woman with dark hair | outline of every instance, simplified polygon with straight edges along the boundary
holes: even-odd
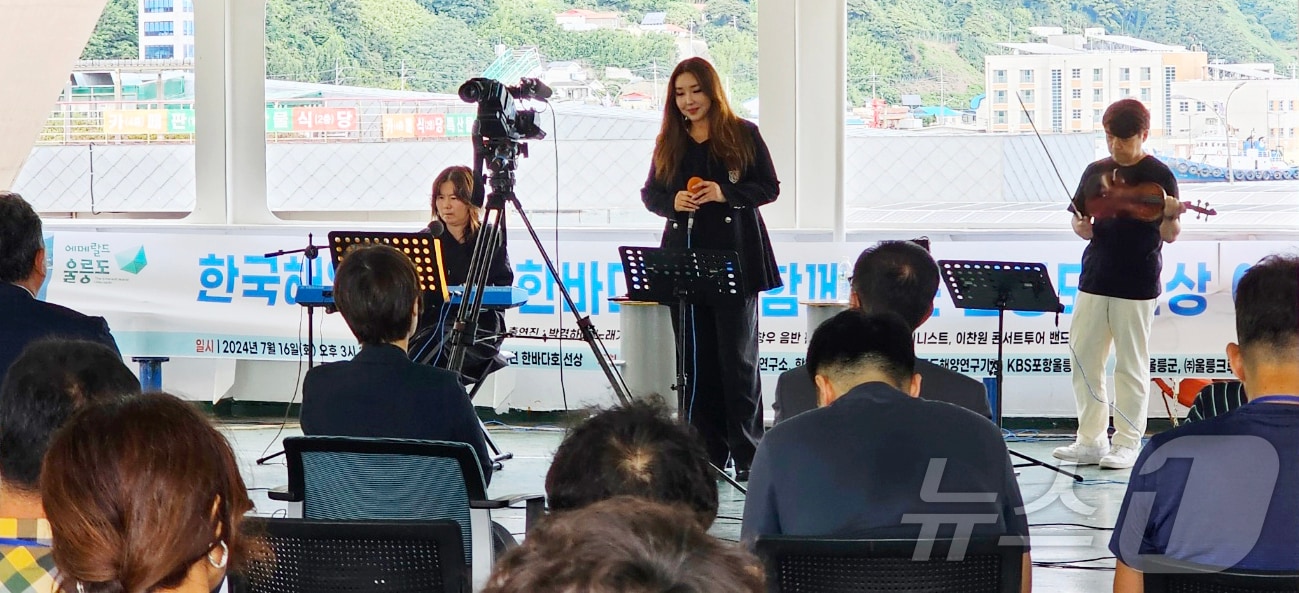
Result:
[[[447,283],[453,286],[465,284],[468,274],[481,220],[481,208],[472,201],[474,177],[471,169],[462,165],[444,168],[436,177],[433,184],[432,212],[433,220],[427,229],[441,240],[441,253]],[[413,359],[420,360],[431,349],[436,352],[430,360],[433,365],[445,365],[450,352],[447,344],[458,308],[441,301],[440,295],[430,291],[424,294],[424,307],[411,351]],[[505,328],[503,310],[483,310],[478,317],[478,340],[466,352],[465,362],[461,370],[462,381],[474,381],[488,369],[503,340],[499,335]],[[502,241],[490,263],[487,280],[487,286],[511,286],[514,278],[502,232]]]
[[[52,554],[60,573],[60,589],[66,593],[139,593],[164,591],[206,593],[219,587],[228,570],[239,570],[260,542],[240,532],[245,514],[253,508],[229,443],[192,405],[168,394],[157,393],[91,405],[77,413],[58,433],[45,456],[40,482],[42,501],[53,533]]]
[[[720,467],[733,458],[738,479],[746,479],[763,426],[760,384],[757,365],[758,293],[783,285],[759,207],[776,200],[780,187],[769,152],[756,126],[733,113],[714,67],[702,58],[691,58],[678,64],[667,83],[675,98],[666,102],[661,130],[656,142],[650,174],[642,190],[642,201],[650,211],[667,219],[661,243],[663,248],[737,251],[744,280],[739,297],[723,297],[692,303],[683,321],[673,309],[673,324],[686,323],[685,357],[689,382],[682,409],[703,438],[712,462]]]
[[[629,496],[620,496],[582,508],[550,517],[531,531],[523,543],[498,561],[484,593],[653,593],[671,591],[677,593],[763,593],[765,572],[756,558],[738,546],[712,538],[700,523],[687,519],[693,514],[687,509]]]

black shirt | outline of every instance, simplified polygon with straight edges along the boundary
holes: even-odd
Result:
[[[771,428],[761,441],[751,469],[752,474],[743,516],[742,539],[750,542],[763,535],[912,537],[920,533],[920,524],[903,516],[928,514],[955,517],[976,517],[973,535],[1022,535],[1027,545],[1028,526],[1012,464],[999,428],[978,414],[952,404],[912,397],[882,382],[860,384],[828,406],[801,414]],[[961,501],[936,500],[925,493],[927,473],[941,468],[937,492],[994,494],[993,500],[972,500],[969,494]],[[939,527],[939,537],[951,537],[956,519]]]
[[[1110,218],[1093,221],[1093,236],[1083,254],[1079,290],[1096,295],[1135,300],[1155,299],[1161,293],[1160,276],[1162,269],[1162,238],[1160,234],[1160,221],[1146,222],[1128,218]],[[1099,175],[1115,171],[1118,178],[1130,184],[1154,182],[1162,186],[1167,194],[1174,197],[1179,196],[1177,183],[1173,173],[1165,164],[1149,154],[1133,166],[1117,166],[1110,157],[1087,166],[1074,197],[1075,202],[1081,201],[1086,190],[1099,181]],[[1076,211],[1071,203],[1069,211]]]

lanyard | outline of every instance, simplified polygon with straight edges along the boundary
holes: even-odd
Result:
[[[1271,395],[1250,399],[1249,404],[1264,403],[1280,403],[1299,404],[1299,396],[1289,395]]]

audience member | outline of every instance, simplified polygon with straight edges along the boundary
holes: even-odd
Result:
[[[420,314],[421,291],[415,267],[408,257],[390,246],[363,246],[348,252],[337,269],[334,285],[335,305],[363,348],[352,360],[322,365],[308,371],[303,384],[302,431],[308,435],[404,438],[461,442],[471,444],[477,453],[485,482],[490,482],[492,467],[481,426],[470,401],[456,373],[411,361],[407,354],[408,342]]]
[[[884,241],[862,252],[855,263],[851,284],[850,307],[870,313],[892,312],[900,315],[914,332],[933,314],[933,298],[937,292],[940,280],[938,267],[926,248],[913,241]],[[915,369],[923,378],[920,398],[953,403],[991,420],[992,415],[985,388],[980,381],[926,361],[917,359]],[[807,366],[801,366],[782,373],[778,379],[773,406],[776,424],[817,407],[817,389]]]
[[[814,375],[822,408],[807,412],[774,427],[765,437],[756,455],[743,517],[742,538],[749,543],[764,535],[885,537],[916,537],[936,526],[938,537],[951,537],[973,524],[972,535],[1019,535],[1027,546],[1028,527],[1014,471],[999,429],[972,412],[952,404],[921,399],[922,378],[916,371],[911,328],[894,313],[870,314],[850,309],[831,318],[815,330],[809,345],[807,366]],[[1024,591],[1029,590],[1029,554],[1024,554]]]
[[[1225,348],[1232,370],[1243,383],[1248,403],[1232,411],[1155,435],[1142,450],[1132,472],[1109,547],[1116,557],[1115,592],[1141,592],[1144,561],[1156,557],[1224,568],[1289,571],[1299,570],[1299,291],[1299,256],[1267,256],[1246,272],[1238,283],[1235,300],[1237,342]]]
[[[253,508],[229,443],[192,405],[168,394],[157,393],[92,405],[78,412],[54,437],[43,466],[40,485],[43,503],[53,531],[53,554],[63,592],[102,593],[161,591],[215,591],[228,570],[238,571],[258,542],[242,532],[243,516]]]
[[[718,489],[703,443],[690,427],[672,420],[660,403],[638,401],[600,412],[570,432],[558,448],[546,478],[546,492],[551,511],[567,511],[584,507],[618,495],[633,495],[664,503],[684,505],[693,511],[705,528],[713,524],[718,508]]]
[[[0,191],[0,382],[9,367],[30,343],[45,337],[63,337],[89,340],[101,343],[117,351],[117,346],[103,317],[89,317],[65,307],[41,301],[36,298],[48,274],[41,219],[19,194]]]
[[[140,384],[115,351],[101,344],[81,341],[44,340],[30,345],[11,367],[0,389],[0,542],[0,584],[9,592],[50,592],[55,584],[54,561],[50,553],[51,533],[41,502],[39,487],[41,464],[52,436],[82,406],[139,392]]]
[[[738,547],[712,538],[698,522],[679,520],[686,509],[621,495],[577,510],[552,516],[529,532],[523,544],[499,560],[484,593],[764,593],[764,570],[756,558]]]

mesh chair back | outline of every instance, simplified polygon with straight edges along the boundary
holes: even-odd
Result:
[[[1000,545],[998,537],[963,540],[942,539],[918,541],[890,539],[871,540],[830,539],[795,537],[762,537],[757,541],[756,550],[766,566],[769,591],[781,593],[870,593],[913,592],[982,593],[1019,592],[1022,575],[1022,556],[1026,549],[1021,545]],[[917,558],[918,543],[932,544],[930,553]],[[964,553],[951,560],[947,559],[954,546],[959,553],[961,544],[965,546]]]
[[[462,555],[459,525],[453,521],[414,522],[336,522],[295,519],[250,519],[251,533],[262,533],[271,556],[250,562],[243,574],[230,576],[231,591],[238,593],[331,593],[335,592],[426,593],[460,592],[465,589],[465,567]]]
[[[1157,557],[1143,560],[1143,580],[1145,593],[1242,593],[1290,591],[1299,591],[1299,572],[1243,571],[1232,570],[1226,571],[1212,567]]]
[[[469,444],[432,441],[338,437],[297,437],[284,440],[289,470],[289,488],[302,494],[304,518],[327,520],[453,520],[459,523],[466,562],[471,561],[469,500],[485,498],[482,474],[475,452]]]

